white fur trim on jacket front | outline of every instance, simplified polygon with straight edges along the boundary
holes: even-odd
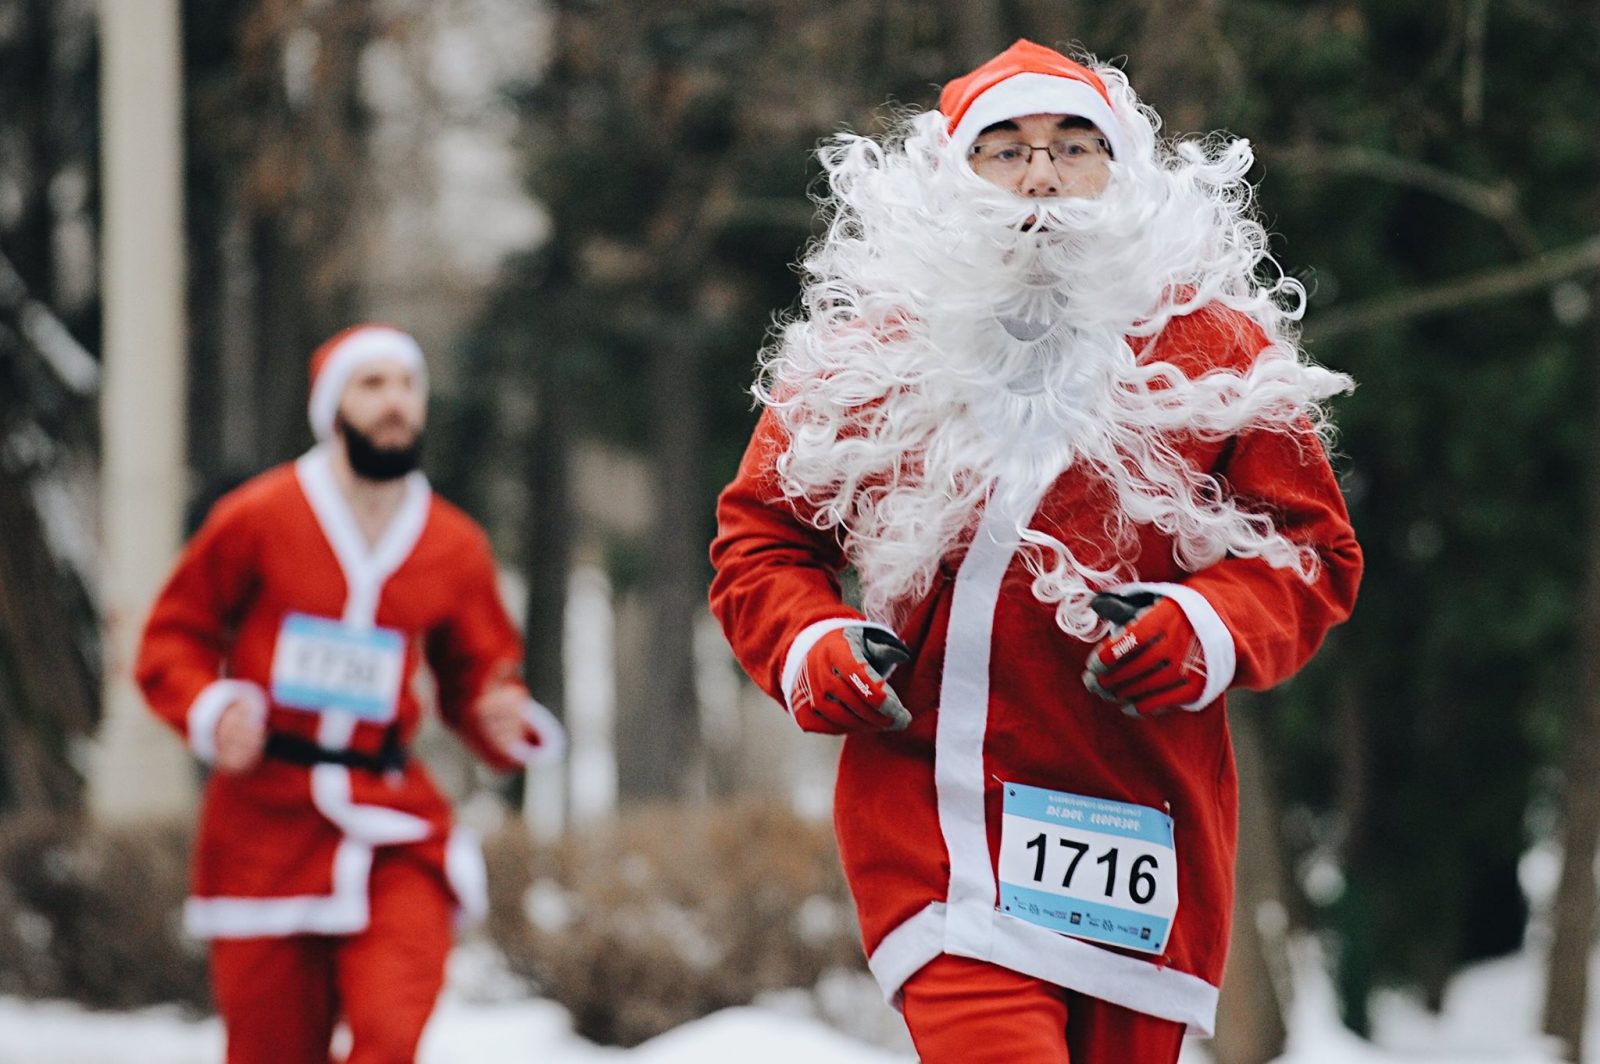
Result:
[[[938,817],[949,863],[949,882],[945,901],[932,903],[884,936],[868,963],[889,1002],[897,1002],[905,980],[941,953],[983,960],[1130,1008],[1187,1024],[1197,1033],[1210,1034],[1214,1028],[1217,988],[1197,976],[1104,949],[1025,922],[997,910],[998,891],[986,825],[985,788],[988,778],[984,755],[990,708],[990,663],[1001,588],[1034,505],[1012,513],[1002,505],[1005,485],[998,485],[956,575],[946,641],[935,742],[934,775]]]

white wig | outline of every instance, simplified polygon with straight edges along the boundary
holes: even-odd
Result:
[[[1327,434],[1324,401],[1353,387],[1350,378],[1311,364],[1298,349],[1294,328],[1304,307],[1304,287],[1278,269],[1252,208],[1251,149],[1244,139],[1159,143],[1157,116],[1142,105],[1119,69],[1091,63],[1108,88],[1122,143],[1100,198],[1025,199],[975,175],[936,111],[913,115],[885,141],[843,133],[820,147],[827,185],[819,200],[828,229],[807,251],[800,307],[763,352],[755,394],[775,415],[788,438],[776,470],[784,495],[819,528],[837,530],[859,576],[865,612],[893,624],[929,588],[942,558],[969,540],[982,506],[997,491],[1013,511],[1027,515],[1059,473],[1077,463],[1112,491],[1119,510],[1105,534],[1110,553],[1090,564],[1049,534],[1022,526],[1038,600],[1053,606],[1059,627],[1086,640],[1106,631],[1087,603],[1097,590],[1136,577],[1130,559],[1136,526],[1153,526],[1172,538],[1175,560],[1192,572],[1230,555],[1258,558],[1314,579],[1316,553],[1280,534],[1270,518],[1227,499],[1214,478],[1178,457],[1178,439],[1220,440],[1248,430]],[[1163,360],[1140,361],[1128,340],[1156,337],[1172,318],[1211,306],[1240,323],[1242,344],[1259,327],[1267,346],[1249,365],[1188,376]]]

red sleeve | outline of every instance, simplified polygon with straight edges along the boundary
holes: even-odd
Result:
[[[1277,530],[1293,543],[1311,547],[1320,561],[1315,581],[1308,583],[1293,569],[1277,569],[1261,559],[1229,558],[1183,580],[1205,597],[1233,637],[1237,657],[1233,684],[1262,690],[1289,678],[1315,654],[1329,629],[1345,620],[1353,608],[1363,564],[1344,500],[1320,439],[1307,428],[1304,432],[1254,431],[1233,438],[1216,473],[1230,497],[1247,511],[1271,514]],[[1242,314],[1213,306],[1170,323],[1151,352],[1193,375],[1217,367],[1245,372],[1268,342],[1258,324]]]
[[[742,667],[768,694],[783,703],[782,672],[786,656],[797,634],[814,622],[840,617],[861,618],[861,614],[843,603],[839,578],[846,562],[837,537],[803,522],[778,488],[774,464],[785,445],[784,433],[769,410],[763,412],[734,480],[722,491],[717,505],[718,532],[711,546],[711,561],[715,571],[710,590],[710,605]]]
[[[429,632],[425,644],[426,657],[437,681],[440,715],[477,757],[490,766],[505,772],[522,766],[497,751],[480,729],[474,710],[475,701],[489,686],[508,682],[521,687],[522,640],[500,598],[494,561],[486,535],[477,526],[469,526],[471,532],[459,555],[461,569],[454,596],[454,607],[446,621]]]
[[[183,551],[154,604],[144,630],[135,665],[135,676],[152,710],[189,740],[189,713],[202,691],[220,678],[233,627],[245,611],[258,585],[256,536],[259,527],[245,498],[236,492],[221,499]]]
[[[1311,546],[1321,563],[1314,581],[1308,583],[1292,569],[1277,569],[1261,559],[1228,558],[1183,581],[1206,597],[1234,638],[1237,658],[1234,684],[1264,690],[1292,676],[1314,655],[1329,629],[1347,619],[1354,605],[1363,562],[1339,487],[1319,440],[1310,435],[1296,436],[1275,432],[1258,432],[1239,437],[1220,475],[1229,491],[1246,509],[1272,513],[1278,531],[1295,544]]]

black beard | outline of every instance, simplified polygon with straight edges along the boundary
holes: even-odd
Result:
[[[390,481],[403,477],[419,467],[421,440],[420,432],[407,446],[386,448],[377,446],[370,438],[352,425],[341,416],[336,417],[336,427],[342,434],[349,463],[356,475],[364,479],[381,482]]]

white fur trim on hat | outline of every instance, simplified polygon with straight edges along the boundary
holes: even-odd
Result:
[[[416,372],[420,384],[426,389],[427,373],[422,350],[413,337],[397,329],[385,326],[367,326],[353,331],[332,350],[313,381],[308,404],[308,417],[316,440],[325,441],[333,436],[335,418],[345,387],[358,368],[381,359],[394,359]]]
[[[1030,72],[1017,74],[996,84],[984,92],[970,104],[950,137],[955,147],[964,154],[983,129],[992,124],[1034,114],[1060,114],[1084,118],[1094,123],[1105,138],[1114,158],[1123,156],[1120,126],[1110,106],[1095,88],[1085,82],[1065,77]]]

